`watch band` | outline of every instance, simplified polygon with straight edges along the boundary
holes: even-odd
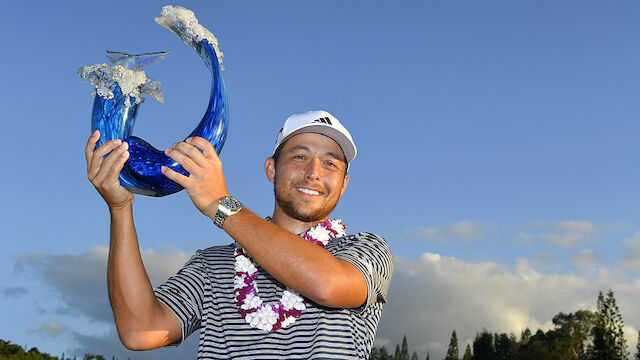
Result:
[[[220,228],[222,228],[223,223],[225,222],[227,218],[239,212],[242,208],[242,203],[236,198],[232,196],[224,196],[218,200],[218,208],[213,220],[214,224]]]

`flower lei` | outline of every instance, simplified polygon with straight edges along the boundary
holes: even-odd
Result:
[[[305,300],[294,290],[288,287],[283,292],[281,299],[277,302],[272,304],[264,303],[259,296],[256,281],[258,276],[257,269],[253,260],[240,245],[236,243],[234,287],[234,293],[238,310],[246,321],[251,327],[260,329],[268,332],[289,326],[302,315],[302,310],[306,309]],[[326,220],[307,231],[302,237],[313,243],[323,247],[332,239],[344,236],[346,227],[340,220]]]

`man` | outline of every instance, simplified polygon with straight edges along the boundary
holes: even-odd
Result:
[[[346,171],[357,152],[351,136],[336,118],[323,110],[289,116],[278,135],[272,156],[265,160],[265,170],[269,181],[274,183],[275,203],[273,215],[265,220],[254,214],[228,193],[220,161],[211,144],[200,137],[190,138],[164,151],[167,155],[182,165],[189,173],[188,177],[163,167],[163,174],[184,187],[197,208],[231,236],[236,243],[198,251],[178,273],[153,290],[141,260],[132,214],[133,195],[119,184],[118,175],[128,157],[127,144],[115,139],[95,149],[100,134],[96,132],[89,139],[86,149],[88,177],[109,206],[111,217],[111,236],[107,275],[109,295],[120,339],[127,348],[137,350],[151,349],[177,343],[196,330],[201,329],[198,359],[260,358],[269,359],[353,358],[368,359],[393,270],[393,257],[382,237],[368,233],[344,236],[342,224],[327,219],[346,189],[350,176]]]

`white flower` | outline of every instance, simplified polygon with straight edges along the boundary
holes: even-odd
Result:
[[[321,241],[324,239],[328,239],[329,237],[329,230],[328,230],[323,226],[318,225],[313,227],[306,233],[310,236],[315,239],[319,241]]]
[[[234,277],[234,289],[239,289],[243,288],[248,285],[245,283],[245,279],[246,277],[243,273],[243,275]]]
[[[268,305],[261,308],[256,311],[255,316],[259,318],[259,320],[257,323],[257,327],[265,331],[271,331],[272,327],[277,322],[278,314]],[[252,320],[252,326],[254,326]]]
[[[284,310],[289,310],[293,308],[295,308],[296,303],[303,303],[303,298],[298,295],[298,293],[291,289],[288,289],[284,291],[282,296],[281,303],[283,306]]]
[[[345,226],[341,223],[341,219],[337,219],[333,220],[330,220],[331,228],[332,229],[338,232],[337,233],[336,237],[341,237],[345,235]]]
[[[247,310],[257,308],[261,306],[262,305],[262,301],[259,296],[254,295],[253,293],[248,293],[250,294],[247,294],[241,306],[242,309]]]
[[[330,238],[330,231],[326,228],[322,226],[317,226],[309,230],[308,234],[314,239],[321,242],[326,245],[327,242]]]
[[[257,327],[259,323],[260,323],[259,318],[256,313],[251,319],[250,323],[251,327]]]
[[[296,318],[295,317],[290,315],[291,316],[286,316],[282,322],[281,325],[282,329],[283,328],[287,327],[295,322]]]
[[[250,275],[256,272],[258,270],[257,269],[251,260],[250,261],[248,257],[238,255],[237,257],[236,255],[235,270],[237,272],[245,272],[249,274]]]

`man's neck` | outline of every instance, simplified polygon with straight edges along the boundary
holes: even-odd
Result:
[[[312,227],[321,222],[328,219],[323,219],[316,221],[307,222],[296,219],[289,216],[275,208],[272,217],[272,223],[279,226],[284,229],[295,234],[300,234],[308,230]]]

